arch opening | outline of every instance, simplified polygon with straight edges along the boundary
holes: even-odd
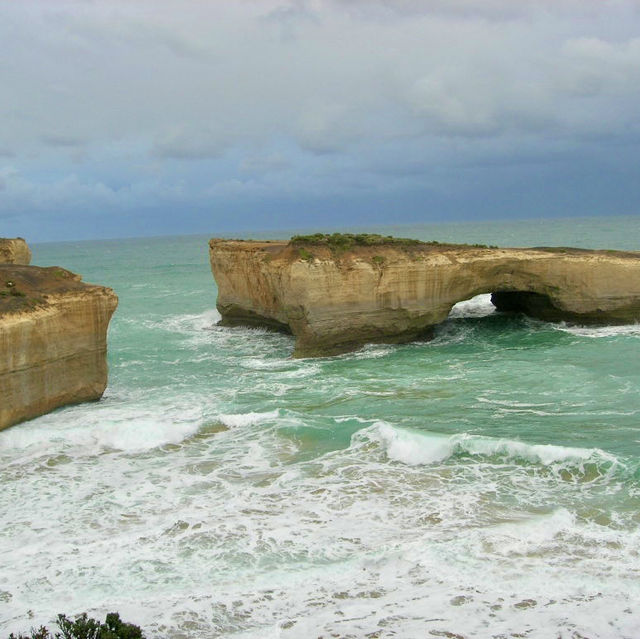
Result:
[[[561,321],[564,319],[569,319],[566,313],[554,306],[549,297],[543,294],[527,291],[496,291],[491,294],[491,301],[497,311],[507,313],[521,313],[533,318],[545,321]]]
[[[521,313],[530,317],[546,321],[559,321],[571,319],[570,314],[554,306],[550,298],[546,295],[529,291],[495,291],[476,295],[468,299],[457,302],[452,308],[447,319],[478,318],[489,316],[496,312],[514,314]]]
[[[492,293],[482,293],[456,303],[451,309],[447,319],[480,318],[493,314],[497,310],[491,299]]]

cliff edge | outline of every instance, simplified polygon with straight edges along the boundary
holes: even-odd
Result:
[[[296,338],[294,357],[319,356],[351,351],[368,342],[401,343],[429,337],[433,326],[445,320],[454,304],[482,293],[490,293],[498,310],[522,312],[544,320],[594,324],[629,323],[640,320],[640,253],[562,248],[508,248],[430,243],[368,235],[334,235],[301,236],[290,241],[263,242],[214,239],[210,241],[211,268],[218,285],[217,307],[222,316],[221,325],[264,326],[293,333]]]
[[[0,264],[17,264],[26,265],[30,264],[32,255],[30,250],[26,242],[23,238],[15,238],[11,239],[7,238],[0,238]]]
[[[63,405],[98,399],[102,396],[107,382],[106,337],[109,321],[117,305],[117,297],[111,289],[82,282],[80,276],[58,267],[44,268],[13,264],[0,264],[0,430],[17,423],[43,414]]]

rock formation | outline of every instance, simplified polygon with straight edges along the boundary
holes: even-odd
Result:
[[[0,264],[0,429],[47,412],[63,405],[101,398],[107,383],[106,336],[109,321],[117,305],[117,298],[111,289],[81,282],[81,277],[59,267],[44,268],[12,264]]]
[[[30,264],[32,254],[25,240],[21,238],[7,239],[9,238],[0,238],[0,264],[19,264],[26,265]]]
[[[264,326],[293,333],[296,338],[294,357],[317,356],[347,352],[369,342],[400,343],[428,337],[434,325],[444,321],[455,303],[489,292],[498,310],[523,312],[540,319],[581,323],[626,323],[640,320],[640,252],[603,251],[562,248],[540,248],[524,249],[426,243],[375,236],[334,236],[335,242],[325,236],[309,236],[290,242],[261,242],[212,239],[210,243],[211,268],[218,285],[217,307],[222,316],[221,325]]]

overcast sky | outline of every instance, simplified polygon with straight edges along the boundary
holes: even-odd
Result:
[[[36,2],[0,0],[0,236],[22,235],[33,241],[302,227],[321,227],[426,221],[640,214],[640,0],[221,0]]]

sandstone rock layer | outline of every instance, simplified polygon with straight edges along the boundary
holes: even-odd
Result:
[[[102,396],[107,383],[106,338],[109,321],[117,305],[117,298],[111,289],[81,282],[79,276],[59,267],[41,268],[33,266],[0,265],[0,429],[37,416],[63,405],[98,399]]]
[[[0,264],[17,264],[26,265],[30,264],[32,254],[25,240],[21,238],[7,239],[9,238],[0,238]]]
[[[454,304],[482,293],[491,293],[498,310],[520,311],[542,319],[583,323],[626,323],[640,320],[640,253],[555,248],[523,249],[473,247],[464,245],[356,246],[339,252],[323,245],[302,247],[294,243],[237,241],[212,239],[210,243],[211,268],[218,285],[218,308],[224,325],[266,326],[292,332],[296,338],[294,356],[320,356],[350,351],[368,342],[400,343],[428,337],[434,325],[445,320]]]

